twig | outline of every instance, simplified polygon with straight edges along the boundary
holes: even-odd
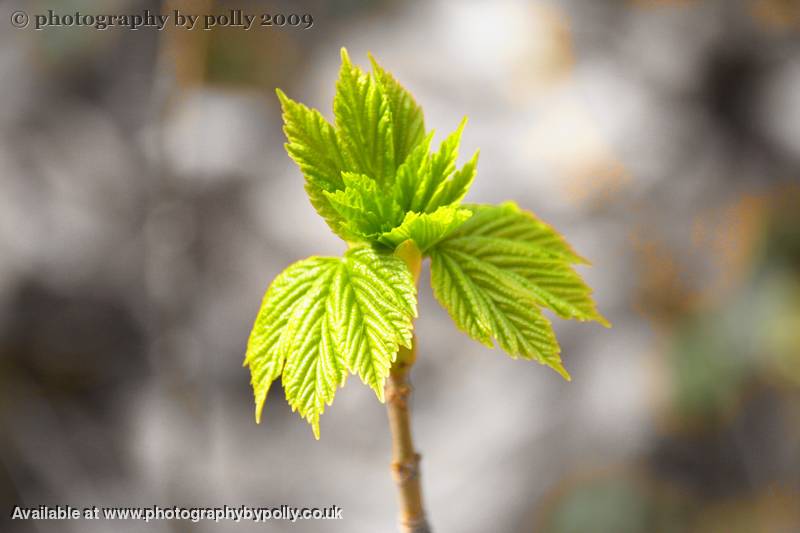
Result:
[[[408,383],[408,374],[416,356],[416,340],[411,350],[401,347],[397,360],[387,381],[386,390],[387,407],[392,440],[392,474],[397,488],[400,511],[399,526],[401,533],[431,533],[426,520],[422,500],[420,477],[420,455],[414,450],[408,405],[408,399],[412,389]]]

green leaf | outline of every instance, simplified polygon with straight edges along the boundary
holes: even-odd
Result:
[[[461,229],[463,234],[478,237],[489,237],[522,242],[538,250],[542,253],[569,263],[590,264],[587,260],[576,253],[560,234],[549,225],[539,219],[532,213],[520,209],[515,202],[508,201],[496,206],[489,205],[464,204],[460,207],[473,210],[473,216]]]
[[[596,309],[589,289],[571,267],[570,263],[583,261],[552,228],[510,202],[499,206],[465,206],[474,214],[450,236],[439,243],[429,252],[432,258],[432,282],[435,296],[447,308],[457,325],[475,339],[491,346],[491,338],[495,339],[502,348],[511,354],[535,359],[552,367],[567,377],[560,360],[559,349],[548,320],[540,313],[539,306],[549,307],[561,317],[582,320],[595,320],[605,325],[609,324]]]
[[[377,254],[371,247],[352,249],[345,256],[346,269],[341,277],[336,280],[334,287],[334,305],[337,326],[335,338],[340,351],[345,357],[350,371],[359,375],[363,382],[372,388],[380,401],[384,402],[384,385],[400,345],[410,348],[412,341],[412,320],[416,315],[416,289],[412,275],[405,263],[396,257]]]
[[[473,338],[492,348],[492,338],[496,339],[499,346],[513,357],[532,359],[552,367],[568,380],[569,376],[561,364],[560,350],[549,321],[544,317],[533,299],[509,276],[501,270],[462,252],[445,241],[430,252],[432,260],[432,284],[435,297],[446,308],[458,327]]]
[[[423,252],[432,259],[432,283],[435,295],[463,331],[490,347],[497,345],[515,357],[537,360],[570,379],[561,363],[560,350],[549,320],[542,313],[543,306],[566,318],[608,323],[596,309],[589,290],[571,265],[585,262],[553,228],[510,202],[499,206],[460,205],[476,176],[478,152],[458,171],[456,166],[460,141],[467,118],[431,153],[432,132],[426,135],[423,112],[407,90],[370,55],[371,75],[352,64],[344,48],[333,106],[335,125],[329,124],[319,112],[296,102],[277,89],[283,113],[287,152],[301,169],[310,201],[336,234],[352,247],[341,258],[313,257],[291,265],[273,281],[265,295],[249,339],[244,365],[250,368],[258,422],[272,383],[280,377],[289,405],[311,424],[315,437],[319,439],[319,419],[351,372],[356,374],[384,401],[384,385],[401,346],[411,347],[413,322],[417,312],[416,287]],[[380,253],[386,247],[393,248],[393,256]]]
[[[291,158],[296,162],[305,178],[305,189],[314,208],[325,220],[335,233],[346,240],[348,236],[342,232],[341,226],[342,222],[341,217],[331,207],[324,193],[338,190],[344,187],[340,172],[346,169],[339,142],[334,129],[317,110],[311,109],[287,97],[280,89],[275,89],[283,110],[284,132],[288,141],[284,146]]]
[[[448,176],[454,172],[458,153],[458,148],[463,130],[468,120],[464,117],[455,132],[451,133],[441,144],[439,150],[430,157],[430,171],[421,176],[416,188],[410,210],[417,212],[431,212],[440,206],[431,206],[430,201],[435,193]]]
[[[344,172],[342,176],[345,184],[345,189],[330,193],[325,193],[331,205],[342,217],[346,221],[344,224],[348,231],[364,239],[369,240],[395,225],[403,214],[396,201],[390,195],[380,194],[377,183],[366,175]]]
[[[265,294],[257,317],[249,338],[245,360],[245,365],[251,368],[251,383],[254,390],[256,406],[256,422],[260,421],[263,405],[273,381],[282,374],[287,353],[279,348],[281,337],[296,309],[305,302],[306,296],[323,281],[327,281],[331,270],[336,267],[339,260],[335,258],[313,257],[293,264],[276,277]]]
[[[405,160],[398,168],[393,186],[392,195],[397,201],[401,209],[405,212],[410,211],[415,194],[421,183],[425,181],[430,172],[430,163],[429,152],[433,133],[430,133],[419,143],[416,146]]]
[[[472,215],[471,210],[461,209],[454,206],[444,206],[431,213],[422,213],[408,212],[400,225],[388,232],[384,233],[379,237],[379,241],[394,248],[407,239],[413,240],[420,251],[424,252],[454,231]]]
[[[305,294],[289,316],[287,324],[281,335],[278,349],[285,359],[282,381],[286,398],[290,406],[311,424],[315,437],[319,439],[319,418],[326,406],[332,403],[336,389],[343,386],[347,375],[345,357],[337,350],[334,337],[336,325],[334,308],[336,279],[341,276],[344,268],[341,262],[335,262],[320,274],[315,283]]]
[[[336,121],[338,139],[351,170],[370,176],[382,185],[393,179],[396,168],[395,162],[392,117],[389,102],[375,79],[352,64],[344,47],[341,51],[342,62],[334,102],[334,113]]]
[[[375,392],[382,402],[385,381],[400,345],[411,347],[412,319],[416,316],[416,288],[412,276],[405,263],[397,257],[379,254],[369,246],[349,250],[343,258],[327,258],[315,257],[293,264],[275,279],[266,294],[250,337],[245,363],[250,369],[256,404],[256,420],[260,420],[263,405],[272,382],[281,375],[288,404],[312,425],[315,436],[319,439],[319,417],[333,400],[336,389],[344,383],[348,371],[358,374]]]
[[[517,281],[539,305],[549,308],[562,318],[597,322],[608,327],[609,323],[598,311],[591,296],[592,291],[569,264],[574,263],[586,263],[553,228],[536,217],[532,213],[523,211],[512,201],[498,206],[463,206],[473,211],[473,216],[453,234],[450,244],[458,247],[476,257],[487,261],[514,276]]]
[[[388,72],[382,68],[370,53],[370,59],[375,77],[388,102],[392,117],[394,148],[394,155],[396,163],[402,163],[416,146],[424,139],[425,135],[424,117],[423,112],[410,93]]]
[[[476,170],[479,152],[477,150],[471,160],[467,163],[459,170],[454,173],[450,178],[440,184],[425,209],[429,211],[437,209],[441,206],[445,206],[460,202],[466,194],[471,186],[476,174]]]
[[[370,55],[374,73],[370,75],[351,63],[346,51],[342,48],[342,62],[334,102],[335,128],[318,112],[290,99],[277,89],[283,110],[287,140],[286,149],[300,167],[306,179],[306,189],[312,204],[336,234],[348,242],[365,242],[393,246],[410,237],[425,250],[452,231],[467,218],[465,212],[452,209],[436,212],[440,207],[455,206],[463,199],[475,176],[478,153],[459,171],[455,171],[459,142],[466,123],[466,117],[456,130],[443,141],[435,153],[429,154],[433,133],[425,136],[423,112],[408,91]]]
[[[562,318],[582,320],[595,320],[607,326],[606,320],[599,314],[591,297],[591,289],[584,283],[576,272],[565,262],[542,254],[525,243],[488,237],[468,236],[454,239],[446,244],[475,259],[492,265],[502,270],[505,275],[513,279],[538,305],[549,308]]]

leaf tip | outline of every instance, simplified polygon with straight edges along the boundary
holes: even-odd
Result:
[[[275,90],[276,95],[280,103],[282,109],[283,109],[285,113],[287,109],[292,102],[292,101],[281,89],[276,87]]]
[[[259,401],[257,398],[256,402],[255,415],[255,420],[256,424],[260,424],[264,402],[264,400]]]
[[[565,381],[570,382],[572,381],[571,375],[569,373],[563,366],[560,361],[552,363],[548,363]]]
[[[601,314],[598,312],[596,316],[593,319],[604,327],[609,329],[613,327],[613,324],[606,318]]]
[[[374,388],[377,398],[381,403],[385,403],[385,398],[384,383],[379,383]]]

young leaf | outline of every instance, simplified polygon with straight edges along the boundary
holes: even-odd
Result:
[[[431,212],[440,206],[431,206],[430,201],[437,190],[447,177],[454,172],[456,160],[458,156],[458,148],[463,130],[467,120],[465,116],[455,132],[451,133],[441,144],[439,150],[430,157],[430,171],[423,175],[418,182],[410,210],[417,212]]]
[[[522,211],[512,202],[498,206],[463,206],[473,211],[473,216],[431,251],[434,293],[460,327],[474,338],[485,343],[493,336],[506,351],[534,357],[563,373],[549,322],[538,311],[539,306],[549,307],[561,317],[582,320],[595,320],[605,325],[609,324],[596,309],[589,289],[571,267],[569,263],[584,262],[553,229],[530,214]],[[526,333],[502,326],[502,306],[493,304],[503,301],[503,295],[512,296],[517,305],[516,311],[506,303],[508,311],[519,315],[525,307],[536,327]],[[524,350],[526,342],[536,347],[535,353]],[[547,350],[551,338],[555,350]]]
[[[447,206],[461,201],[468,191],[471,186],[476,174],[477,161],[479,153],[477,150],[471,160],[467,163],[459,170],[454,173],[450,178],[440,184],[425,209],[429,212],[436,209],[440,206]]]
[[[561,363],[559,347],[549,322],[542,314],[535,302],[512,277],[502,270],[461,251],[446,240],[431,250],[432,266],[432,284],[435,297],[446,308],[458,327],[473,338],[492,348],[492,338],[496,339],[500,347],[512,356],[535,360],[551,367],[568,380],[569,376]]]
[[[344,188],[341,173],[346,168],[337,137],[334,129],[319,112],[289,98],[278,88],[276,92],[283,110],[284,132],[288,141],[285,145],[287,152],[299,167],[305,178],[305,189],[314,208],[323,217],[334,232],[347,241],[348,237],[341,229],[342,219],[331,207],[324,193],[331,192]]]
[[[392,123],[392,115],[388,101],[376,80],[352,64],[344,47],[341,52],[342,61],[334,103],[334,111],[336,122],[338,139],[351,169],[371,177],[381,184],[386,183],[393,178],[396,169]]]
[[[416,285],[423,252],[432,258],[432,283],[435,296],[448,310],[458,326],[479,341],[492,347],[494,342],[513,356],[533,359],[550,366],[569,379],[561,363],[560,350],[550,324],[539,309],[546,306],[561,317],[609,324],[596,309],[590,290],[572,268],[572,263],[585,263],[551,227],[510,202],[499,206],[460,205],[475,177],[478,153],[459,170],[455,170],[459,144],[466,120],[430,154],[431,134],[425,135],[423,112],[408,92],[370,56],[374,73],[365,73],[352,64],[344,48],[334,104],[335,128],[316,111],[291,100],[278,89],[285,123],[286,149],[302,170],[311,202],[336,233],[351,244],[366,241],[339,258],[313,257],[290,266],[274,280],[266,294],[248,343],[245,365],[250,367],[258,421],[272,382],[280,376],[290,406],[310,423],[319,439],[319,418],[350,372],[358,374],[383,402],[384,385],[400,346],[412,347],[412,320],[416,315]],[[394,255],[383,255],[371,246],[394,248]]]
[[[356,373],[374,390],[379,399],[383,400],[383,387],[399,345],[410,346],[413,319],[416,315],[416,290],[412,275],[403,261],[397,257],[378,254],[369,246],[349,250],[343,258],[311,258],[294,264],[278,276],[267,291],[249,341],[245,364],[250,367],[256,403],[256,417],[258,421],[271,383],[281,375],[287,399],[291,407],[312,425],[315,436],[319,438],[319,417],[332,401],[337,388],[343,384],[348,371]]]
[[[463,233],[478,237],[489,237],[522,242],[549,256],[562,260],[568,263],[589,264],[587,260],[577,254],[564,239],[561,235],[550,226],[536,217],[533,213],[522,210],[513,202],[508,201],[496,206],[486,205],[464,204],[463,208],[472,210],[474,214],[469,223],[462,228]]]
[[[326,406],[332,403],[336,389],[344,384],[347,374],[345,356],[338,351],[333,337],[336,327],[334,306],[336,279],[342,275],[343,267],[342,262],[334,262],[323,271],[289,316],[287,324],[282,333],[278,348],[285,358],[282,381],[286,398],[290,406],[311,424],[315,437],[319,439],[319,418]]]
[[[378,255],[370,246],[351,250],[345,256],[346,269],[334,284],[334,307],[337,324],[335,337],[339,350],[345,357],[350,371],[359,375],[364,383],[372,388],[380,401],[384,402],[384,384],[400,345],[410,348],[412,340],[412,320],[416,315],[416,288],[410,271],[403,261],[393,256]]]
[[[264,297],[258,314],[250,335],[244,364],[251,369],[251,383],[254,390],[256,406],[256,422],[260,421],[263,406],[272,382],[280,376],[283,371],[286,355],[284,350],[279,349],[279,343],[288,323],[296,308],[305,302],[305,297],[320,281],[329,279],[329,273],[337,264],[339,260],[335,258],[312,257],[292,264],[274,279]]]
[[[402,215],[400,208],[395,200],[389,195],[381,194],[375,181],[365,175],[346,172],[342,174],[346,189],[330,193],[325,193],[331,205],[344,219],[346,228],[352,233],[364,239],[368,240],[395,225]]]
[[[394,148],[394,156],[397,163],[402,163],[411,152],[425,137],[424,116],[422,110],[413,97],[392,75],[381,67],[370,53],[370,59],[375,77],[379,83],[380,87],[388,102],[392,117]]]
[[[416,192],[421,183],[425,181],[430,171],[430,163],[429,152],[433,133],[430,133],[420,141],[405,160],[398,168],[392,190],[392,194],[403,211],[407,212],[411,210],[413,200]]]
[[[513,276],[538,304],[549,308],[562,318],[584,321],[596,321],[605,326],[611,325],[598,311],[591,297],[592,291],[569,264],[588,262],[577,254],[552,227],[535,217],[532,213],[523,211],[512,201],[496,206],[464,205],[473,212],[473,216],[453,234],[450,244],[478,258],[491,263]]]
[[[431,213],[422,213],[408,212],[400,225],[388,232],[383,233],[378,240],[383,243],[394,248],[407,239],[413,240],[421,252],[425,252],[429,248],[454,231],[472,215],[471,210],[459,209],[454,206],[444,206]]]

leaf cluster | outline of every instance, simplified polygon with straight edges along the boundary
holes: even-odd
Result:
[[[592,301],[591,292],[571,266],[585,262],[553,228],[509,202],[497,206],[461,204],[476,175],[478,152],[457,169],[458,150],[466,119],[433,151],[433,132],[426,132],[422,109],[406,89],[370,55],[373,70],[367,73],[352,63],[344,49],[333,105],[335,121],[331,124],[318,112],[276,90],[283,110],[287,152],[300,168],[311,203],[334,233],[350,245],[343,257],[312,257],[293,264],[274,280],[267,291],[249,339],[245,363],[250,368],[258,421],[271,384],[280,377],[289,405],[308,421],[319,438],[319,417],[349,373],[357,374],[383,402],[384,384],[401,346],[411,347],[413,320],[416,316],[416,268],[397,250],[413,248],[418,257],[430,257],[434,294],[462,331],[491,348],[496,344],[512,356],[545,363],[568,379],[550,322],[540,311],[546,307],[562,318],[605,322]]]

